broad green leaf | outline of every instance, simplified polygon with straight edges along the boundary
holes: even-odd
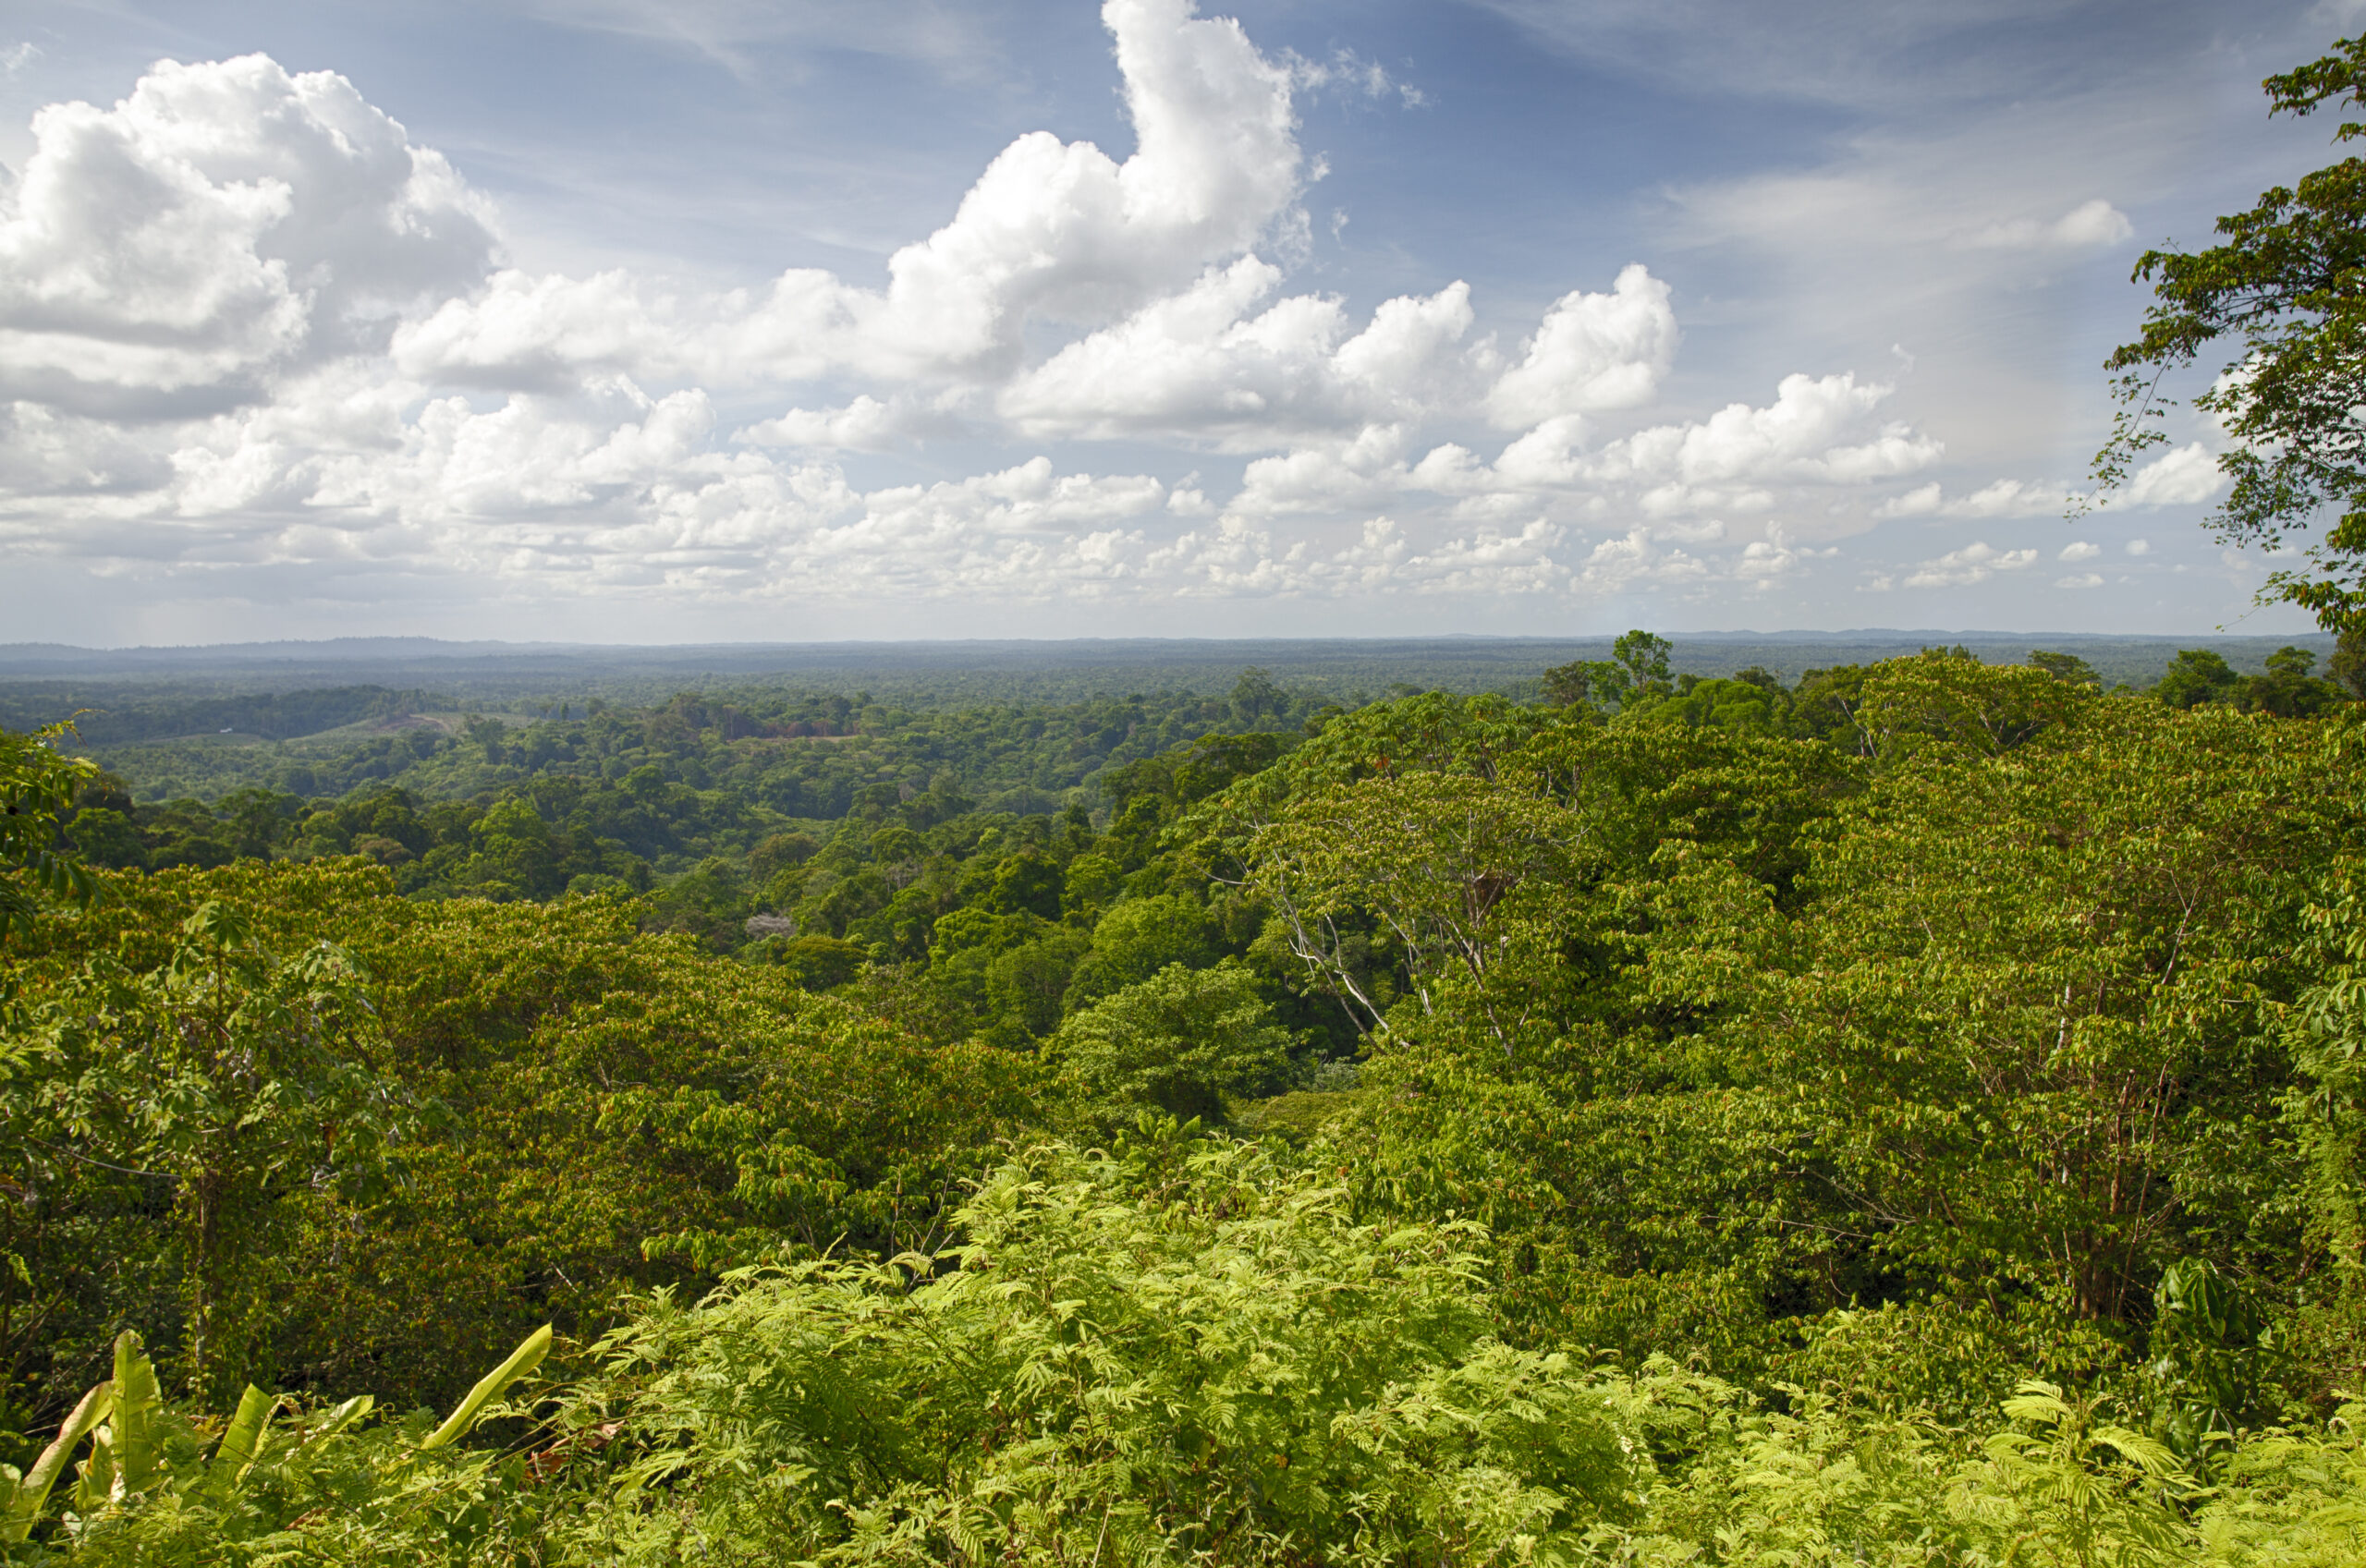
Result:
[[[154,1478],[158,1461],[158,1425],[163,1410],[161,1395],[152,1361],[143,1353],[139,1334],[127,1329],[116,1340],[115,1347],[114,1407],[111,1420],[116,1495],[144,1491]]]
[[[15,1484],[5,1515],[0,1515],[0,1543],[23,1542],[37,1521],[46,1498],[69,1460],[72,1450],[107,1416],[113,1405],[114,1384],[103,1381],[87,1392],[62,1425],[55,1438],[47,1445],[31,1468]]]
[[[530,1374],[547,1354],[553,1338],[552,1327],[546,1324],[527,1338],[499,1367],[481,1380],[438,1428],[420,1444],[422,1451],[439,1449],[465,1433],[482,1408],[498,1395],[513,1380]]]

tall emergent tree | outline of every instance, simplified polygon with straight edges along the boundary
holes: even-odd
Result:
[[[2121,409],[2094,468],[2104,492],[2123,485],[2140,452],[2166,441],[2159,418],[2171,404],[2160,392],[2165,374],[2190,367],[2212,343],[2226,337],[2240,345],[2193,407],[2215,417],[2234,443],[2218,461],[2234,488],[2210,522],[2228,542],[2271,548],[2307,540],[2301,565],[2275,572],[2262,596],[2305,606],[2330,630],[2347,630],[2366,620],[2366,161],[2353,155],[2263,194],[2250,211],[2217,220],[2222,243],[2196,253],[2152,249],[2140,258],[2133,276],[2155,287],[2140,336],[2108,358]],[[2366,34],[2310,65],[2264,80],[2273,113],[2306,115],[2336,101],[2345,110],[2366,109]],[[2366,136],[2366,123],[2345,119],[2333,137],[2342,143]],[[2338,513],[2322,537],[2312,537],[2318,517],[2331,507]]]

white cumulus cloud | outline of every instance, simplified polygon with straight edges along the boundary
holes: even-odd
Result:
[[[909,396],[898,392],[883,400],[864,393],[842,407],[815,409],[794,407],[774,419],[759,421],[738,432],[734,439],[755,445],[828,450],[886,451],[916,439],[959,434],[965,427],[966,400],[957,391],[931,397]]]
[[[1456,347],[1473,322],[1467,286],[1457,283],[1428,298],[1401,297],[1383,303],[1361,331],[1354,331],[1339,301],[1316,296],[1287,297],[1251,315],[1280,282],[1281,270],[1250,255],[1222,270],[1211,270],[1188,289],[1153,303],[1118,324],[1069,344],[1003,390],[997,408],[1017,429],[1031,436],[1066,435],[1108,438],[1130,434],[1201,432],[1251,449],[1267,448],[1284,433],[1420,415],[1445,395],[1460,377]]]
[[[459,374],[494,383],[537,385],[557,365],[726,381],[811,376],[836,368],[886,376],[1005,375],[1020,363],[1030,320],[1091,325],[1110,320],[1192,280],[1207,264],[1240,254],[1278,224],[1305,221],[1294,205],[1305,177],[1287,66],[1263,57],[1235,20],[1199,18],[1189,0],[1107,0],[1102,13],[1113,41],[1138,147],[1121,164],[1091,141],[1064,142],[1046,131],[1020,136],[992,161],[943,228],[892,255],[884,290],[808,268],[783,273],[765,290],[700,294],[611,276],[574,279],[503,274],[479,298],[450,302],[401,343],[402,362],[414,374]]]
[[[2066,487],[2003,478],[1968,494],[1948,498],[1937,482],[1924,484],[1882,504],[1874,512],[1875,517],[1887,518],[1929,516],[1968,518],[2018,517],[2062,513],[2072,500]]]
[[[555,594],[651,590],[745,599],[1018,602],[1123,596],[1589,596],[1793,583],[1823,552],[1800,541],[1878,516],[2019,517],[2060,506],[2060,488],[2006,479],[1961,495],[1925,482],[1873,508],[1871,496],[1918,480],[1945,455],[1939,437],[1895,415],[1892,386],[1850,371],[1782,376],[1769,399],[1661,407],[1681,338],[1670,286],[1635,263],[1603,289],[1567,288],[1533,322],[1484,324],[1471,288],[1447,275],[1372,304],[1294,286],[1314,163],[1300,148],[1294,92],[1405,98],[1403,83],[1344,51],[1321,65],[1261,53],[1235,21],[1200,16],[1189,0],[1108,0],[1103,10],[1136,144],[1126,158],[1043,131],[1010,141],[933,232],[892,252],[879,278],[799,267],[726,288],[623,268],[572,276],[506,266],[490,205],[338,75],[289,73],[264,56],[154,67],[113,108],[70,103],[42,111],[21,179],[0,194],[0,542],[112,570],[127,563],[413,577]],[[2030,565],[2037,553],[1971,545],[1916,568],[1910,586],[1967,585]],[[917,455],[957,442],[960,457],[908,483],[857,482],[842,453]],[[2214,472],[2198,446],[2148,467],[2129,499],[2167,504]],[[1079,463],[1057,443],[1124,442],[1120,459]]]
[[[410,145],[400,125],[362,100],[346,79],[324,71],[292,76],[267,57],[252,55],[213,64],[160,63],[111,109],[79,102],[49,105],[33,117],[34,149],[14,188],[0,195],[0,394],[86,411],[148,416],[253,400],[271,373],[342,353],[381,346],[402,310],[476,285],[494,250],[487,213],[437,153]]]
[[[1999,551],[1980,541],[1921,564],[1904,578],[1906,587],[1921,589],[1963,587],[1986,581],[1996,573],[2022,569],[2037,561],[2039,552],[2031,548]]]
[[[1830,483],[1852,483],[1909,474],[1939,459],[1944,444],[1896,420],[1868,429],[1871,415],[1893,389],[1884,384],[1859,382],[1852,372],[1816,378],[1796,373],[1781,380],[1774,402],[1762,407],[1735,402],[1697,424],[1656,426],[1614,442],[1578,466],[1588,478],[1659,480],[1689,488],[1779,480]]]
[[[2134,227],[2126,215],[2105,200],[2092,199],[2049,222],[2025,217],[1992,224],[1973,235],[1968,243],[1982,249],[2083,249],[2121,244],[2133,237]]]
[[[2203,444],[2198,442],[2175,449],[2140,468],[2128,482],[2121,503],[2129,505],[2170,505],[2197,504],[2213,498],[2226,482],[2213,456]]]
[[[1561,298],[1546,313],[1519,363],[1507,369],[1488,394],[1486,406],[1491,420],[1503,429],[1525,429],[1556,418],[1648,404],[1673,363],[1678,334],[1668,286],[1637,263],[1623,269],[1607,295],[1574,291]]]

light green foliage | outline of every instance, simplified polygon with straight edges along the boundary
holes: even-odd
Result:
[[[1271,1092],[1284,1085],[1292,1039],[1275,1023],[1251,973],[1236,964],[1194,971],[1176,963],[1084,1008],[1063,1024],[1046,1049],[1064,1078],[1096,1115],[1123,1123],[1145,1106],[1180,1117],[1219,1118],[1227,1100]]]
[[[1913,1416],[1948,1428],[1977,1432],[1993,1427],[1999,1404],[2031,1367],[2047,1367],[2054,1376],[2084,1377],[2092,1368],[2118,1364],[2122,1348],[2107,1327],[2075,1322],[2026,1302],[2001,1313],[1983,1301],[1928,1296],[1884,1302],[1876,1307],[1848,1307],[1792,1319],[1788,1326],[1802,1343],[1772,1355],[1767,1387],[1800,1389],[1848,1419]],[[2134,1386],[2147,1398],[2155,1391],[2140,1383]]]
[[[1331,1122],[1351,1111],[1360,1100],[1363,1091],[1351,1088],[1315,1088],[1296,1089],[1263,1099],[1246,1101],[1228,1109],[1229,1119],[1244,1136],[1278,1136],[1294,1146],[1304,1146],[1319,1136]],[[1327,1063],[1317,1065],[1315,1075],[1323,1075],[1324,1068],[1352,1067],[1353,1064]]]
[[[1892,661],[1866,678],[1853,722],[1868,754],[1891,761],[1935,742],[1990,756],[2012,750],[2055,726],[2069,723],[2083,711],[2092,695],[2081,686],[2037,666],[1985,665],[1960,653],[1933,650],[1917,658]]]
[[[1518,1353],[1491,1342],[1464,1228],[1359,1224],[1336,1185],[1249,1146],[1178,1140],[1171,1124],[1144,1146],[1101,1157],[1051,1145],[1013,1157],[960,1209],[965,1245],[940,1255],[750,1273],[694,1307],[656,1301],[600,1347],[608,1371],[571,1395],[563,1431],[622,1423],[576,1524],[558,1532],[567,1555],[628,1563],[680,1561],[955,1563],[995,1562],[1488,1562],[1573,1561],[1589,1525],[1623,1514],[1649,1465],[1640,1438],[1670,1419],[1638,1385],[1561,1356]]]
[[[1103,853],[1086,852],[1070,862],[1066,872],[1062,903],[1064,910],[1070,914],[1089,916],[1095,915],[1118,896],[1124,884],[1124,873],[1116,860]]]
[[[25,1541],[42,1526],[43,1501],[56,1473],[86,1437],[91,1444],[56,1526],[43,1532],[55,1553],[32,1560],[110,1564],[419,1562],[422,1550],[468,1561],[473,1549],[518,1547],[526,1511],[501,1508],[523,1472],[514,1464],[496,1475],[496,1455],[483,1452],[438,1454],[512,1383],[534,1370],[550,1343],[546,1327],[480,1383],[444,1424],[430,1434],[424,1410],[399,1426],[369,1426],[376,1402],[367,1394],[311,1411],[249,1385],[227,1423],[193,1419],[161,1398],[153,1367],[134,1332],[116,1341],[114,1377],[90,1390],[32,1477],[19,1486],[0,1534],[0,1548]]]
[[[2276,1430],[2232,1447],[2225,1457],[2216,1493],[2193,1520],[2204,1562],[2245,1568],[2339,1568],[2366,1557],[2366,1449],[2357,1435],[2366,1407],[2353,1403],[2341,1410],[2332,1431],[2323,1436]]]
[[[467,1433],[487,1404],[517,1380],[531,1375],[547,1355],[552,1342],[551,1326],[544,1324],[518,1347],[509,1357],[476,1383],[445,1420],[418,1444],[422,1452],[443,1447]]]
[[[1325,980],[1376,1031],[1388,1027],[1381,1003],[1361,985],[1347,942],[1359,914],[1374,919],[1390,944],[1402,954],[1422,1011],[1435,1011],[1437,987],[1460,980],[1477,996],[1490,1027],[1506,1046],[1525,1021],[1516,1003],[1497,1003],[1500,989],[1487,986],[1517,932],[1551,919],[1569,883],[1576,827],[1555,806],[1515,786],[1466,773],[1424,771],[1377,776],[1299,796],[1274,820],[1250,830],[1235,850],[1244,866],[1243,887],[1271,906],[1283,923],[1292,954]]]
[[[1093,925],[1091,951],[1078,966],[1065,1003],[1071,1012],[1126,986],[1146,980],[1172,963],[1197,970],[1214,963],[1219,951],[1207,909],[1194,901],[1165,893],[1120,902]]]
[[[43,1506],[77,1447],[101,1421],[104,1420],[113,1409],[113,1383],[92,1387],[73,1408],[29,1472],[11,1476],[5,1514],[0,1514],[0,1547],[23,1542],[40,1521]]]
[[[1989,1526],[2040,1523],[2060,1560],[2085,1568],[2140,1556],[2161,1557],[2186,1544],[2189,1530],[2171,1504],[2198,1489],[2177,1472],[2177,1459],[2165,1446],[2131,1429],[2099,1419],[2095,1405],[2049,1382],[2025,1381],[2002,1406],[2006,1416],[2027,1425],[1997,1432],[1983,1445],[1991,1465],[1990,1486],[1968,1500],[1972,1521]]]
[[[273,1399],[251,1388],[223,1435],[160,1402],[132,1338],[55,1453],[92,1441],[60,1525],[34,1529],[56,1557],[86,1563],[862,1562],[1599,1563],[1848,1564],[2160,1568],[2197,1562],[2335,1568],[2366,1547],[2366,1462],[2352,1430],[2234,1439],[2208,1488],[2106,1397],[2026,1379],[1974,1428],[1791,1385],[1771,1404],[1662,1360],[1628,1374],[1567,1354],[1517,1351],[1491,1336],[1492,1295],[1471,1225],[1361,1222],[1326,1170],[1152,1120],[1107,1154],[1048,1143],[1011,1153],[957,1212],[962,1244],[935,1253],[742,1270],[693,1306],[660,1292],[594,1347],[583,1375],[554,1386],[528,1456],[445,1442],[538,1360],[549,1331],[534,1334],[431,1432],[433,1412],[374,1426],[367,1395],[279,1422]]]
[[[57,744],[73,730],[71,723],[59,723],[28,734],[0,729],[0,940],[31,930],[42,894],[87,904],[95,885],[74,856],[61,851],[55,842],[62,815],[67,811],[78,789],[97,772],[87,760],[61,756]]]
[[[1682,1562],[1712,1539],[1727,1549],[1721,1561],[1750,1563],[2041,1563],[2061,1568],[2128,1568],[2193,1562],[2201,1540],[2185,1510],[2205,1494],[2159,1443],[2103,1418],[2095,1404],[2047,1382],[2029,1380],[2002,1404],[2008,1425],[1976,1445],[1918,1413],[1850,1421],[1814,1395],[1799,1395],[1791,1416],[1734,1411],[1702,1460],[1655,1499],[1652,1530],[1629,1546],[1637,1562]]]

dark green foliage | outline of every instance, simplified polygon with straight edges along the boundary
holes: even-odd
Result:
[[[2172,707],[2189,709],[2206,702],[2231,700],[2242,680],[2219,654],[2204,650],[2180,651],[2153,690],[2153,695]]]
[[[1067,1002],[1071,1012],[1126,987],[1147,980],[1171,964],[1195,970],[1209,967],[1222,950],[1220,935],[1207,910],[1194,899],[1159,893],[1117,903],[1092,926],[1092,947],[1073,974]]]
[[[93,691],[86,695],[35,687],[0,696],[0,718],[12,724],[25,724],[40,709],[58,702],[85,708],[76,725],[84,746],[107,746],[227,732],[274,740],[304,736],[373,720],[398,720],[442,704],[423,690],[395,691],[374,685],[334,688],[213,696],[136,694]]]
[[[2261,1426],[2267,1389],[2266,1318],[2250,1294],[2224,1276],[2206,1259],[2189,1257],[2165,1269],[2153,1293],[2153,1319],[2149,1338],[2155,1358],[2150,1369],[2160,1385],[2156,1428],[2173,1453],[2198,1468],[2221,1456],[2213,1447],[2232,1445],[2238,1433]]]
[[[2340,637],[2327,665],[2327,676],[2354,698],[2366,700],[2366,627],[2347,629]]]
[[[2324,712],[2348,699],[2348,694],[2338,685],[2311,676],[2316,655],[2301,647],[2287,647],[2267,658],[2265,673],[2247,678],[2238,674],[2220,655],[2206,650],[2188,650],[2177,655],[2152,694],[2173,707],[2188,709],[2207,703],[2229,703],[2247,711],[2258,710],[2283,717],[2307,717]]]
[[[2322,712],[2345,699],[2344,691],[2328,682],[2311,677],[2316,655],[2299,647],[2286,647],[2269,657],[2267,673],[2248,682],[2243,694],[2243,705],[2286,717],[2308,717]]]
[[[1677,695],[1656,705],[1651,712],[1655,722],[1770,735],[1788,735],[1801,728],[1790,693],[1770,679],[1755,683],[1737,678],[1687,681]]]
[[[1543,679],[1547,699],[1562,706],[1590,704],[1614,712],[1646,704],[1665,694],[1670,686],[1670,642],[1640,629],[1628,632],[1616,641],[1611,660],[1579,662],[1546,670]]]
[[[621,784],[644,767],[640,794],[665,784],[727,793],[743,805],[787,819],[830,820],[911,805],[913,796],[968,789],[991,808],[1021,812],[1058,809],[1064,795],[1104,767],[1150,757],[1208,733],[1296,729],[1318,706],[1309,695],[1244,679],[1249,695],[1208,699],[1185,693],[1100,699],[1062,706],[950,708],[881,704],[843,695],[756,691],[722,696],[685,693],[648,709],[592,705],[578,715],[406,710],[278,745],[262,745],[191,722],[180,740],[96,740],[109,767],[135,781],[142,796],[210,798],[245,787],[311,797],[347,796],[373,784],[398,787],[418,802],[461,799],[544,778]]]
[[[2075,654],[2040,650],[2030,653],[2029,662],[2061,680],[2076,685],[2102,685],[2101,678],[2085,659]]]
[[[1093,1003],[1068,1019],[1049,1042],[1048,1053],[1091,1114],[1113,1125],[1126,1124],[1145,1108],[1183,1119],[1221,1122],[1228,1101],[1272,1095],[1288,1087],[1290,1036],[1274,1023],[1253,974],[1234,964],[1193,971],[1177,962]]]
[[[245,1368],[255,1355],[262,1274],[248,1265],[259,1254],[286,1247],[291,1216],[312,1192],[361,1201],[384,1192],[391,1150],[420,1126],[412,1098],[399,1082],[372,1070],[375,1020],[366,996],[367,977],[343,950],[323,942],[279,954],[258,943],[251,920],[235,908],[207,899],[184,918],[161,966],[145,973],[102,955],[59,984],[0,1013],[16,1058],[0,1091],[1,1148],[18,1176],[18,1200],[43,1211],[25,1220],[33,1231],[72,1222],[73,1196],[96,1149],[147,1198],[168,1209],[182,1275],[183,1367],[191,1388],[210,1395],[235,1388],[224,1367]]]

